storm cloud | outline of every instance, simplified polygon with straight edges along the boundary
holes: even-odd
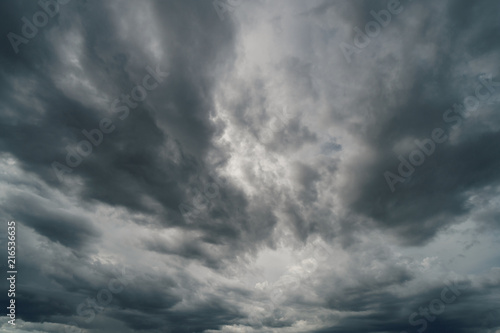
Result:
[[[488,333],[500,330],[500,222],[500,64],[500,3],[484,0],[286,1],[282,0],[148,1],[45,0],[1,2],[0,93],[0,216],[5,222],[0,243],[7,249],[7,221],[16,221],[16,326],[4,315],[0,321],[1,331],[32,332],[425,332]],[[8,304],[8,284],[3,282],[2,304]],[[6,257],[1,267],[8,272]]]

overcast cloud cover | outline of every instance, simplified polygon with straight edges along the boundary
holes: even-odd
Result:
[[[60,0],[56,8],[53,1],[9,0],[0,2],[2,44],[0,48],[0,185],[1,249],[7,249],[7,221],[16,220],[17,258],[16,326],[2,313],[0,332],[86,332],[90,333],[173,332],[357,332],[500,333],[500,1],[433,0],[348,1],[228,0],[204,1]],[[6,309],[8,284],[4,278],[0,300]],[[1,268],[7,271],[6,253]]]

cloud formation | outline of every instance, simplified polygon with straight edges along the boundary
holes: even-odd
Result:
[[[17,221],[17,313],[15,329],[4,315],[0,322],[1,331],[34,332],[355,332],[497,332],[500,288],[499,157],[497,146],[500,131],[499,4],[489,1],[227,1],[45,1],[36,2],[4,2],[0,4],[2,39],[0,81],[0,214],[3,221]],[[0,238],[2,249],[7,247],[7,237]]]

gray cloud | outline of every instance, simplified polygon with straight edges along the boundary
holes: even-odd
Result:
[[[499,263],[498,180],[499,155],[496,148],[500,127],[498,86],[483,82],[499,82],[498,5],[489,1],[400,1],[404,9],[347,62],[339,44],[352,43],[357,31],[389,7],[387,1],[220,1],[228,9],[221,20],[212,2],[184,1],[71,1],[59,5],[57,13],[16,51],[7,37],[10,32],[23,36],[24,21],[43,9],[39,3],[0,3],[2,43],[0,81],[0,215],[4,221],[17,221],[17,330],[21,332],[69,332],[73,325],[88,332],[416,332],[492,332],[498,328]],[[399,156],[409,161],[418,141],[429,139],[437,127],[446,135],[414,170],[391,190],[384,175],[387,170],[398,176]],[[462,282],[461,294],[430,321],[419,311],[441,297],[448,279]],[[456,112],[453,105],[479,93],[491,92],[474,112]],[[78,165],[68,166],[68,149],[83,155]],[[54,161],[67,168],[62,181],[54,171]],[[13,329],[6,320],[1,320],[2,331]],[[85,139],[93,152],[81,152]],[[83,133],[99,129],[93,140]],[[6,249],[8,237],[1,237],[0,244]]]

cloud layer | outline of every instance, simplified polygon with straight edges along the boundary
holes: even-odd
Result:
[[[18,307],[16,328],[1,318],[1,331],[42,332],[421,332],[489,333],[499,331],[500,259],[497,251],[500,240],[500,154],[497,148],[500,132],[499,4],[489,1],[228,1],[91,1],[1,2],[3,44],[0,49],[0,193],[2,221],[17,221]],[[2,248],[7,248],[7,237],[1,237]]]

